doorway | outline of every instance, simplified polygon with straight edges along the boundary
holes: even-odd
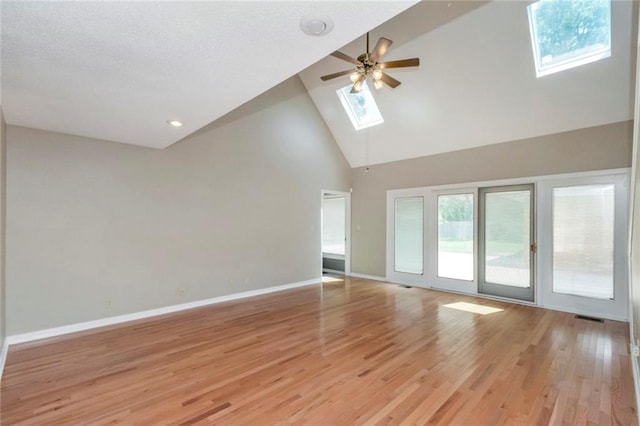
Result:
[[[322,190],[321,217],[321,274],[330,273],[328,274],[350,275],[350,270],[350,193],[340,191]]]

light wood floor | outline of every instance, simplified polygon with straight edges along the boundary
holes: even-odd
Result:
[[[628,342],[628,324],[610,321],[603,324],[577,319],[573,315],[534,308],[357,279],[331,283],[217,305],[41,343],[11,347],[1,387],[1,424],[83,425],[92,424],[290,424],[450,424],[473,425],[496,424],[637,424]],[[501,308],[501,312],[480,315],[443,306],[459,301]]]

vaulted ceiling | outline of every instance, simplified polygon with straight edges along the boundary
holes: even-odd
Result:
[[[7,122],[11,124],[156,148],[167,147],[298,72],[310,95],[350,164],[355,167],[456,150],[632,119],[635,70],[636,10],[630,1],[612,1],[612,57],[572,70],[536,79],[525,2],[513,1],[334,2],[34,2],[2,1],[2,106]],[[385,59],[421,57],[420,68],[388,71],[404,84],[393,90],[386,87],[373,94],[386,122],[378,126],[356,131],[350,123],[335,92],[349,83],[348,77],[321,83],[319,76],[349,68],[349,64],[327,55],[337,49],[355,57],[364,52],[364,33],[370,30],[373,44],[381,35],[395,41]],[[300,19],[306,16],[327,17],[334,21],[333,31],[324,37],[310,37],[300,30]],[[165,121],[175,119],[185,122],[182,128],[169,127]]]
[[[307,89],[352,167],[393,161],[555,133],[633,119],[635,44],[638,13],[630,1],[612,1],[612,57],[537,79],[532,51],[526,1],[497,1],[483,4],[476,2],[421,2],[370,32],[373,41],[382,36],[395,40],[384,60],[420,57],[420,67],[388,71],[403,83],[395,89],[385,87],[373,93],[385,123],[356,132],[336,95],[336,90],[351,83],[347,77],[322,83],[319,76],[349,68],[349,64],[333,57],[323,59],[300,74]],[[354,57],[364,52],[365,41],[363,36],[340,50]],[[447,14],[458,18],[446,20]]]
[[[2,105],[6,120],[10,124],[163,149],[293,75],[374,27],[414,4],[416,0],[387,2],[306,2],[284,1],[252,2],[226,1],[124,2],[112,1],[104,2],[58,1],[48,2],[2,1]],[[300,23],[303,17],[327,18],[333,21],[333,30],[324,37],[312,37],[301,32]],[[175,119],[185,122],[182,128],[171,128],[166,121]]]

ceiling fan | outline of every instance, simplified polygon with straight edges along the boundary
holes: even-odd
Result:
[[[364,83],[368,76],[372,77],[375,89],[380,89],[383,83],[392,88],[399,86],[402,83],[383,71],[390,68],[414,67],[419,65],[419,58],[414,58],[384,62],[378,62],[385,54],[393,42],[388,39],[383,37],[379,39],[373,50],[369,52],[369,34],[367,31],[366,38],[366,53],[359,55],[357,59],[339,51],[332,52],[330,55],[356,65],[356,68],[322,76],[320,80],[325,81],[350,74],[350,79],[354,83],[350,93],[358,93],[362,88]]]

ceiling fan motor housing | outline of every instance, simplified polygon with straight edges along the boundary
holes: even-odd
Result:
[[[377,63],[373,62],[373,63],[369,61],[369,55],[368,53],[364,53],[357,57],[357,59],[361,64],[361,66],[358,66],[358,71],[367,75],[371,73],[375,67]]]

